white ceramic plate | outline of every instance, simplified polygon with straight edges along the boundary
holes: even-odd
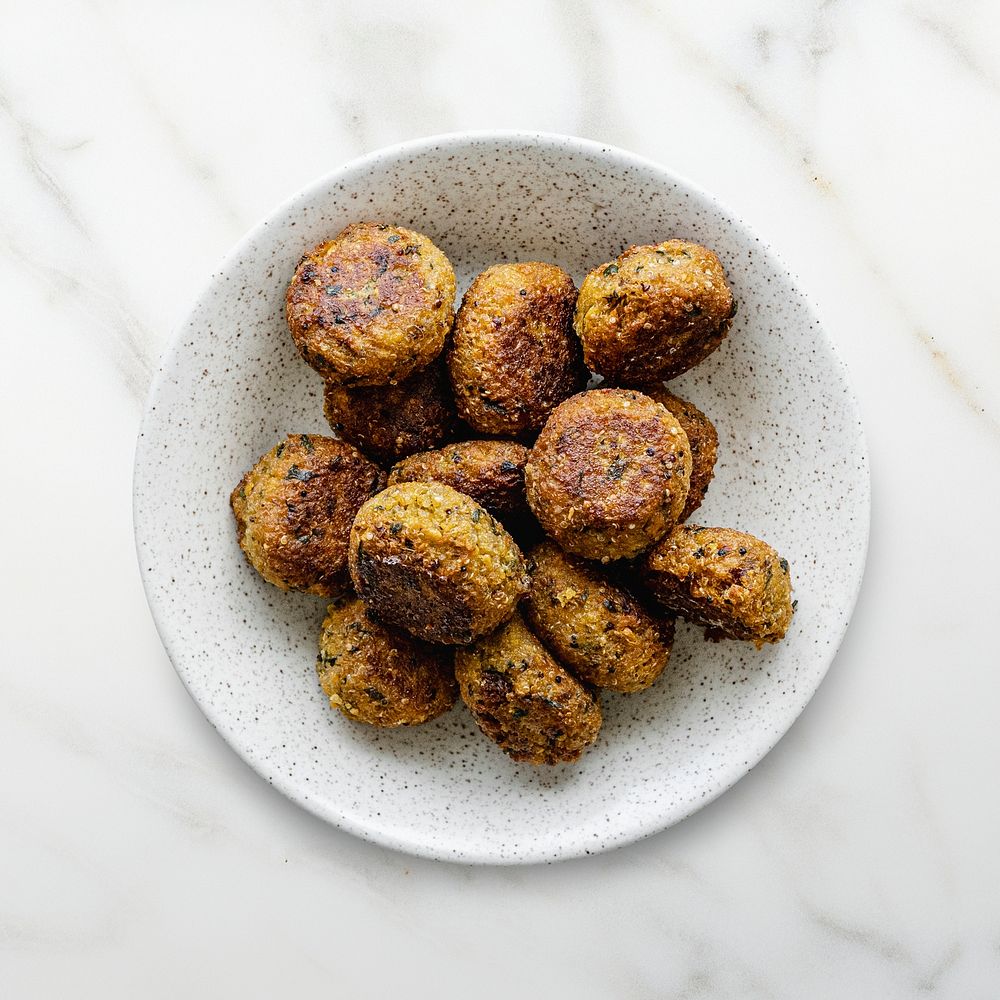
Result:
[[[515,133],[474,133],[432,138],[380,151],[338,169],[278,208],[240,243],[209,282],[178,330],[154,382],[137,446],[134,507],[138,555],[150,606],[168,653],[191,694],[220,733],[249,764],[293,800],[343,829],[394,848],[437,858],[478,862],[527,862],[596,853],[661,830],[715,798],[754,766],[792,724],[822,680],[845,631],[861,581],[869,523],[869,475],[860,417],[844,366],[792,277],[764,244],[708,195],[663,168],[616,149],[569,137]],[[390,221],[424,232],[449,255],[463,288],[484,267],[503,260],[543,260],[560,264],[578,279],[628,246],[683,236],[717,250],[741,306],[730,336],[714,356],[671,385],[706,411],[720,431],[720,460],[698,523],[742,528],[771,542],[790,561],[799,609],[785,642],[759,651],[743,643],[708,644],[694,628],[680,626],[670,667],[653,688],[639,695],[604,695],[605,724],[598,742],[577,765],[539,769],[513,763],[479,734],[462,704],[430,725],[383,732],[348,721],[326,704],[314,672],[316,638],[324,612],[322,599],[283,593],[263,582],[245,562],[237,545],[227,496],[246,468],[288,432],[325,432],[320,378],[299,360],[284,323],[282,296],[302,252],[361,218]]]

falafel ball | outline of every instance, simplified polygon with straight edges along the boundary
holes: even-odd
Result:
[[[436,448],[450,438],[455,429],[456,417],[444,362],[437,360],[396,385],[351,388],[329,383],[325,386],[324,411],[327,420],[337,434],[377,460],[390,464],[410,454]]]
[[[441,715],[452,707],[457,699],[457,685],[454,678],[452,658],[445,650],[421,642],[404,633],[386,628],[367,617],[364,604],[353,595],[330,605],[320,636],[317,670],[322,688],[333,706],[350,719],[381,727],[391,727],[420,724]]]
[[[400,382],[438,357],[452,323],[456,288],[454,270],[445,256],[427,237],[404,228],[369,222],[351,224],[332,240],[321,244],[302,256],[286,293],[286,316],[291,335],[304,360],[329,382],[347,386],[376,386]]]
[[[640,391],[667,408],[685,431],[691,448],[692,466],[688,496],[677,522],[684,522],[702,503],[713,476],[718,452],[718,437],[715,427],[706,415],[694,404],[672,393],[661,383],[640,387]]]
[[[554,410],[530,452],[525,469],[527,503],[545,530],[568,552],[604,562],[636,556],[670,531],[683,509],[689,486],[691,455],[687,438],[679,423],[665,407],[635,390],[596,389],[573,396]]]
[[[579,344],[571,326],[577,290],[569,274],[554,265],[536,262],[494,265],[475,278],[463,299],[446,352],[448,366],[458,413],[476,432],[517,437],[537,432],[557,403],[583,388],[587,381]]]
[[[555,656],[580,679],[596,686],[622,692],[633,692],[646,689],[660,676],[667,664],[673,642],[674,622],[670,616],[656,620],[628,591],[612,582],[593,564],[566,554],[553,542],[544,542],[529,554],[529,565],[532,575],[532,587],[522,604],[523,613],[535,634]]]
[[[293,434],[270,450],[247,472],[229,498],[236,521],[238,542],[249,563],[269,582],[283,590],[300,591],[335,598],[347,587],[347,546],[351,525],[360,506],[384,487],[384,473],[348,443],[320,435]]]
[[[680,525],[648,554],[644,564],[643,578],[649,590],[665,608],[696,624],[704,626],[710,637],[753,641],[759,649],[764,643],[775,643],[786,635],[794,611],[788,562],[766,543],[746,533],[726,528]]]
[[[474,500],[506,524],[510,517],[528,515],[524,489],[524,467],[528,457],[528,448],[512,441],[490,440],[476,440],[457,443],[438,450],[413,455],[396,464],[389,472],[388,485],[412,481],[431,481],[445,483]]]
[[[716,253],[697,244],[680,240],[669,240],[657,245],[630,247],[613,261],[594,268],[582,283],[573,321],[583,347],[584,359],[589,368],[615,383],[641,383],[673,378],[692,368],[719,347],[729,330],[737,306]]]
[[[562,667],[527,628],[518,612],[504,625],[474,645],[456,651],[456,675],[461,695],[482,732],[514,760],[538,765],[574,762],[596,740],[602,723],[600,705],[594,693]]]
[[[351,530],[349,564],[356,591],[379,621],[405,629],[423,640],[449,644],[467,643],[490,631],[509,616],[530,585],[524,558],[511,536],[481,505],[443,483],[416,482],[392,485],[360,507]]]

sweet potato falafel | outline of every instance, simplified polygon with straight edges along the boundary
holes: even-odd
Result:
[[[641,383],[673,378],[693,367],[719,347],[728,332],[737,306],[716,253],[697,244],[680,240],[669,240],[658,245],[631,246],[613,261],[593,269],[583,282],[575,309],[574,326],[583,346],[584,359],[589,368],[615,383]]]
[[[537,765],[574,762],[597,738],[602,722],[600,705],[594,693],[561,666],[530,631],[518,612],[508,622],[473,646],[456,651],[456,675],[461,695],[482,732],[496,743],[513,760]]]
[[[634,390],[598,389],[573,396],[554,410],[532,449],[525,468],[526,494],[531,509],[547,532],[568,552],[603,561],[634,557],[670,531],[685,506],[691,467],[690,447],[682,427],[666,408]]]
[[[396,464],[389,472],[388,484],[413,481],[431,481],[444,483],[470,497],[506,524],[511,516],[527,515],[524,487],[524,469],[529,449],[512,441],[490,440],[475,440],[456,443],[440,449],[412,455]]]
[[[454,271],[444,254],[424,235],[396,226],[364,222],[350,225],[331,241],[319,245],[301,257],[286,294],[286,314],[291,335],[304,360],[329,382],[347,386],[371,386],[399,383],[440,354],[452,322],[456,287]]]
[[[356,591],[379,621],[398,626],[427,641],[451,644],[467,643],[490,631],[510,615],[530,584],[523,555],[510,535],[482,506],[445,484],[427,482],[397,483],[371,499],[358,512],[350,534],[350,570]]]
[[[321,435],[293,434],[262,456],[246,474],[231,495],[230,502],[236,520],[238,542],[249,563],[268,581],[281,589],[299,591],[336,598],[347,586],[347,544],[352,522],[360,506],[384,487],[384,473],[350,444]]]
[[[560,662],[566,665],[578,678],[596,686],[622,692],[633,692],[646,689],[661,675],[668,662],[674,634],[674,618],[663,616],[657,621],[628,590],[612,582],[596,565],[566,554],[553,542],[543,542],[528,555],[533,586],[521,606],[525,617],[535,634]]]
[[[391,463],[411,454],[436,448],[450,438],[455,428],[456,417],[447,374],[442,361],[437,360],[396,385],[351,388],[329,383],[325,386],[324,411],[327,420],[338,435],[381,462]]]
[[[421,724],[440,715],[451,708],[457,699],[457,685],[454,678],[452,657],[446,650],[423,643],[404,633],[384,627],[368,617],[363,603],[353,595],[330,605],[320,636],[317,669],[321,685],[331,704],[350,719],[381,727]]]
[[[642,392],[666,407],[677,420],[687,435],[692,455],[692,466],[688,496],[678,521],[683,523],[701,505],[713,476],[718,452],[718,437],[715,427],[706,415],[694,404],[672,393],[661,383],[639,387]]]
[[[464,296],[446,352],[448,366],[458,413],[477,432],[517,437],[537,432],[557,403],[581,389],[587,383],[579,344],[571,326],[577,291],[569,274],[554,265],[535,262],[496,265],[477,276]]]
[[[726,528],[680,525],[648,554],[644,564],[643,578],[648,589],[664,607],[694,623],[705,626],[710,637],[753,641],[757,647],[779,641],[787,632],[794,611],[788,562],[766,543],[746,533]]]

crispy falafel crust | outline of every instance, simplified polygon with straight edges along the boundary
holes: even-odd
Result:
[[[407,634],[384,627],[367,617],[364,603],[352,595],[329,606],[320,634],[317,670],[322,688],[332,706],[352,720],[382,727],[392,727],[424,723],[448,711],[457,700],[457,685],[454,678],[452,657],[446,650],[423,643]]]
[[[378,621],[400,627],[427,641],[451,644],[467,643],[490,631],[510,615],[530,584],[524,558],[511,536],[481,505],[443,483],[415,482],[392,485],[362,506],[351,529],[349,561],[354,587]]]
[[[580,347],[571,325],[577,289],[568,273],[553,265],[536,262],[495,265],[477,276],[464,296],[446,352],[447,361],[458,413],[476,432],[517,437],[539,430],[554,406],[587,384]]]
[[[648,589],[664,607],[697,624],[705,626],[710,637],[753,641],[759,649],[764,643],[776,643],[785,636],[793,615],[789,565],[770,545],[746,533],[726,528],[681,525],[661,541],[646,557],[642,575]]]
[[[384,486],[385,474],[349,443],[320,435],[292,434],[260,458],[231,493],[230,502],[236,522],[238,542],[249,563],[264,579],[283,590],[300,591],[335,598],[347,588],[347,543],[354,516],[365,500],[378,493]]]
[[[668,662],[674,634],[674,619],[663,616],[658,620],[628,591],[612,582],[594,564],[566,554],[553,542],[543,542],[528,555],[533,587],[520,606],[534,633],[556,657],[581,679],[599,687],[622,692],[633,692],[646,689],[661,675]]]
[[[669,240],[660,244],[630,247],[613,261],[599,266],[589,273],[581,286],[573,322],[583,347],[584,359],[589,368],[615,383],[644,383],[673,378],[695,366],[719,347],[729,330],[737,306],[716,253],[700,245],[682,240]]]
[[[415,481],[431,481],[444,483],[470,497],[504,522],[509,516],[528,514],[524,490],[524,469],[528,456],[528,448],[512,441],[476,440],[456,443],[440,449],[413,455],[396,464],[389,472],[388,484]]]
[[[437,360],[396,385],[352,388],[327,383],[324,395],[324,413],[333,430],[341,437],[381,462],[392,463],[406,456],[438,447],[451,436],[455,429],[456,417],[447,374],[442,361]]]
[[[600,705],[595,695],[562,667],[530,632],[519,613],[474,646],[456,650],[456,675],[461,695],[482,732],[499,746],[513,760],[537,765],[574,762],[597,738],[602,722]]]
[[[526,495],[531,509],[548,534],[570,553],[603,561],[635,557],[671,530],[684,507],[688,490],[691,465],[690,447],[682,427],[666,408],[633,389],[596,389],[573,396],[554,410],[531,450],[525,469]]]
[[[286,316],[291,335],[304,360],[328,381],[347,386],[394,384],[405,379],[439,356],[452,323],[456,288],[454,270],[444,254],[424,235],[396,226],[362,222],[350,225],[331,241],[319,245],[301,257],[286,294]]]
[[[670,392],[662,383],[638,387],[640,391],[666,407],[677,420],[687,435],[692,455],[692,467],[688,496],[678,521],[683,523],[702,504],[713,476],[718,453],[718,435],[713,424],[705,414],[691,402]]]

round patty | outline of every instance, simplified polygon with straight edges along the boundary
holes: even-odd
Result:
[[[367,617],[364,604],[354,596],[330,605],[320,636],[317,670],[322,688],[332,706],[353,720],[383,727],[420,724],[440,715],[452,707],[458,698],[451,655],[442,648],[423,643],[404,633],[388,629]]]
[[[668,409],[684,430],[690,445],[692,457],[692,467],[688,496],[678,521],[683,522],[701,505],[713,476],[718,452],[718,437],[715,427],[706,415],[694,404],[670,392],[662,383],[641,387],[642,392]]]
[[[506,524],[509,517],[527,515],[524,487],[524,468],[528,455],[527,447],[510,441],[479,440],[456,443],[435,451],[428,451],[408,457],[389,470],[388,485],[402,482],[429,481],[444,483],[473,499]]]
[[[611,262],[594,269],[582,283],[573,321],[582,344],[586,365],[610,381],[640,383],[676,377],[700,362],[720,345],[728,331],[737,307],[718,256],[704,247],[677,239],[656,245],[631,247]]]
[[[597,738],[602,722],[600,705],[594,694],[557,663],[525,625],[521,615],[517,614],[508,622],[476,645],[456,651],[456,673],[461,695],[481,730],[515,761],[542,764],[568,763],[576,760]]]
[[[304,360],[330,382],[347,386],[392,384],[403,380],[438,357],[452,323],[456,287],[454,272],[446,256],[425,236],[400,227],[363,222],[349,225],[337,237],[314,248],[301,258],[287,291],[286,310],[290,333]]]
[[[447,350],[447,361],[458,413],[473,429],[481,433],[520,436],[537,432],[557,403],[583,388],[586,382],[579,344],[571,326],[576,290],[570,275],[554,265],[531,262],[492,266],[477,277],[464,297]]]
[[[694,623],[706,626],[709,636],[753,641],[759,647],[766,642],[776,642],[783,638],[791,621],[794,609],[788,563],[769,545],[753,536],[733,529],[684,525],[678,527],[649,553],[644,565],[643,578],[649,590],[664,607]]]
[[[328,383],[325,388],[324,413],[333,430],[340,436],[381,462],[391,463],[414,453],[438,447],[451,436],[455,428],[455,412],[446,371],[442,361],[436,361],[394,386],[348,388]]]
[[[361,504],[384,488],[384,473],[348,443],[321,435],[292,434],[259,459],[231,494],[230,502],[236,520],[238,541],[249,563],[269,582],[281,588],[332,597],[338,596],[347,586],[347,544],[351,525]]]
[[[379,621],[405,628],[416,636],[429,641],[454,644],[467,643],[491,630],[510,615],[530,584],[525,561],[513,539],[483,507],[445,484],[423,482],[394,484],[362,506],[350,531],[350,571],[356,590]]]
[[[690,447],[682,427],[666,408],[635,390],[597,389],[570,398],[553,412],[531,450],[525,471],[528,504],[548,534],[570,553],[604,561],[635,557],[671,530],[683,510],[688,490],[691,465]]]
[[[612,582],[593,564],[564,553],[553,542],[545,542],[530,552],[529,563],[532,575],[532,587],[522,604],[523,611],[535,634],[555,656],[581,679],[596,686],[622,692],[633,692],[648,688],[662,673],[668,662],[674,634],[673,618],[665,617],[658,621],[626,590]]]

